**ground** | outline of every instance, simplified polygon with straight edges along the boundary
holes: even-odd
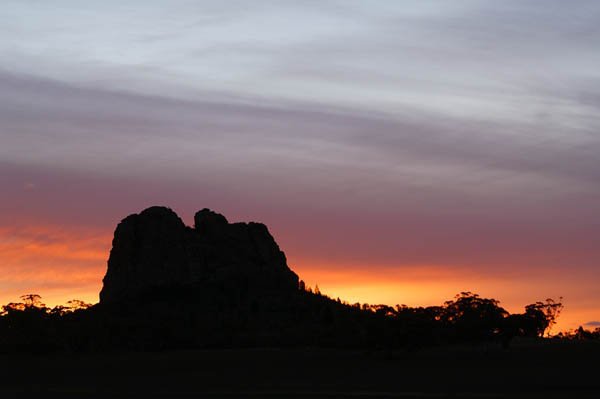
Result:
[[[600,342],[521,342],[506,350],[494,345],[444,348],[410,351],[349,351],[308,348],[296,349],[230,349],[143,353],[78,354],[60,355],[0,355],[0,397],[78,398],[352,398],[478,398],[600,398]]]

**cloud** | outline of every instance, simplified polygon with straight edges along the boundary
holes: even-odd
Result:
[[[600,321],[590,321],[584,324],[584,325],[588,327],[600,327]]]
[[[600,36],[595,17],[599,8],[596,1],[580,0],[569,4],[553,1],[541,8],[536,1],[505,1],[500,4],[477,1],[458,2],[426,1],[383,4],[373,7],[360,2],[322,1],[317,5],[300,2],[264,2],[251,8],[233,6],[229,3],[173,1],[167,11],[163,6],[146,2],[122,4],[112,1],[85,7],[74,1],[57,1],[50,5],[11,1],[6,4],[0,25],[5,26],[0,42],[0,48],[6,55],[0,65],[6,70],[30,73],[76,84],[83,83],[97,87],[173,96],[194,96],[196,91],[226,91],[245,96],[350,105],[396,112],[399,107],[410,106],[458,115],[478,115],[526,120],[536,113],[536,107],[528,103],[531,85],[542,87],[561,85],[574,78],[594,76],[598,58],[595,46]]]
[[[151,157],[157,169],[173,167],[195,169],[222,167],[265,167],[268,163],[286,161],[290,168],[308,166],[374,169],[383,176],[399,169],[406,178],[439,184],[490,183],[497,179],[512,179],[526,173],[539,182],[547,179],[586,183],[600,179],[600,166],[593,155],[600,149],[600,140],[574,128],[569,139],[536,132],[539,127],[532,126],[526,134],[506,134],[511,130],[525,128],[519,125],[490,123],[415,111],[393,116],[337,107],[319,107],[305,103],[283,102],[273,106],[267,102],[250,104],[242,99],[208,93],[204,101],[184,101],[73,87],[55,82],[6,74],[0,75],[0,86],[5,94],[0,100],[5,128],[1,134],[6,144],[0,152],[3,161],[85,167],[112,174],[127,165],[131,173],[148,164]]]
[[[582,142],[576,127],[569,142],[537,135],[535,126],[501,125],[418,111],[390,115],[363,110],[290,101],[274,103],[208,92],[203,100],[183,100],[74,86],[46,79],[4,73],[0,75],[2,128],[0,155],[0,185],[7,188],[2,202],[0,220],[10,226],[30,220],[54,224],[70,221],[96,226],[110,232],[121,217],[153,204],[173,205],[186,218],[200,207],[209,206],[241,220],[259,219],[274,227],[291,253],[326,257],[338,265],[341,260],[382,263],[485,265],[529,264],[531,268],[546,265],[592,265],[599,257],[593,240],[598,227],[588,222],[598,213],[600,191],[594,183],[600,178],[596,152],[599,138],[591,137]],[[531,129],[530,134],[505,136],[509,129]],[[23,190],[23,182],[31,182],[36,190]]]
[[[199,207],[210,206],[234,220],[259,220],[268,224],[291,259],[339,268],[364,268],[366,263],[401,270],[409,265],[428,265],[518,276],[559,269],[568,273],[594,270],[600,259],[597,244],[600,202],[599,74],[597,2],[534,2],[428,1],[387,3],[372,7],[360,2],[266,2],[251,8],[222,3],[184,2],[170,4],[166,20],[163,5],[109,1],[85,7],[74,1],[39,3],[11,1],[2,9],[0,44],[0,143],[0,227],[12,229],[19,226],[85,226],[108,236],[121,217],[154,204],[171,205],[187,220]],[[28,263],[47,256],[57,261],[48,268],[96,261],[85,257],[96,250],[63,243],[71,237],[31,232]]]

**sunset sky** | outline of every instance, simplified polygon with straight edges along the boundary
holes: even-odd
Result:
[[[0,303],[17,300],[20,294],[36,292],[52,305],[74,298],[97,302],[115,225],[126,216],[152,205],[170,206],[190,225],[195,211],[208,206],[231,220],[265,222],[287,256],[289,265],[311,286],[318,284],[322,292],[353,302],[423,305],[439,304],[466,289],[498,300],[511,312],[539,299],[564,297],[563,329],[600,324],[600,1],[585,1],[253,1],[40,1],[3,0],[0,20]]]

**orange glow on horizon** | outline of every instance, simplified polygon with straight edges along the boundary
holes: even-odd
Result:
[[[356,264],[324,262],[315,259],[289,258],[290,267],[311,287],[318,285],[321,292],[333,298],[339,298],[350,303],[362,303],[417,306],[439,305],[463,291],[469,291],[501,300],[501,305],[511,312],[522,312],[525,305],[549,297],[564,297],[565,309],[554,331],[573,329],[587,321],[600,319],[600,310],[592,302],[577,297],[577,288],[592,284],[583,277],[576,288],[556,276],[549,275],[542,279],[535,275],[513,275],[484,273],[465,268],[440,265],[371,265],[367,267]],[[0,228],[0,264],[2,268],[0,279],[0,304],[18,300],[20,295],[28,293],[39,293],[47,305],[52,306],[65,303],[73,298],[96,304],[104,273],[112,238],[104,231],[76,228],[59,228],[52,226],[32,226],[18,229]]]
[[[375,304],[419,306],[430,306],[441,305],[444,301],[453,299],[456,294],[467,291],[476,293],[483,297],[494,298],[500,300],[500,305],[512,313],[523,313],[525,305],[551,297],[557,301],[562,295],[565,308],[552,332],[557,332],[575,329],[587,321],[599,319],[600,309],[589,301],[582,301],[576,297],[577,289],[562,284],[563,280],[550,275],[546,280],[539,281],[532,287],[532,278],[515,278],[511,276],[487,276],[460,269],[440,266],[424,265],[405,266],[393,269],[389,266],[369,267],[370,271],[344,268],[344,265],[323,265],[315,268],[313,263],[306,264],[298,262],[295,270],[310,288],[317,286],[322,293],[333,298],[338,298],[352,304],[357,302]],[[587,285],[594,286],[593,282],[588,280]]]
[[[105,270],[108,251],[110,247],[111,237],[104,232],[99,232],[91,229],[73,228],[61,228],[54,226],[40,225],[21,228],[0,228],[0,264],[2,268],[0,279],[0,304],[18,300],[19,296],[26,293],[37,293],[42,295],[44,303],[50,306],[62,304],[71,299],[79,299],[92,303],[97,302],[102,277]]]

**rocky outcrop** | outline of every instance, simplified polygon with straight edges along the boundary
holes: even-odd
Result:
[[[128,216],[117,226],[100,297],[100,303],[113,303],[128,299],[157,288],[208,284],[226,286],[257,292],[272,292],[298,290],[298,276],[288,268],[285,255],[280,249],[265,225],[258,223],[229,223],[225,217],[208,209],[204,209],[196,213],[193,228],[187,227],[174,211],[165,207],[151,207],[138,214]]]

